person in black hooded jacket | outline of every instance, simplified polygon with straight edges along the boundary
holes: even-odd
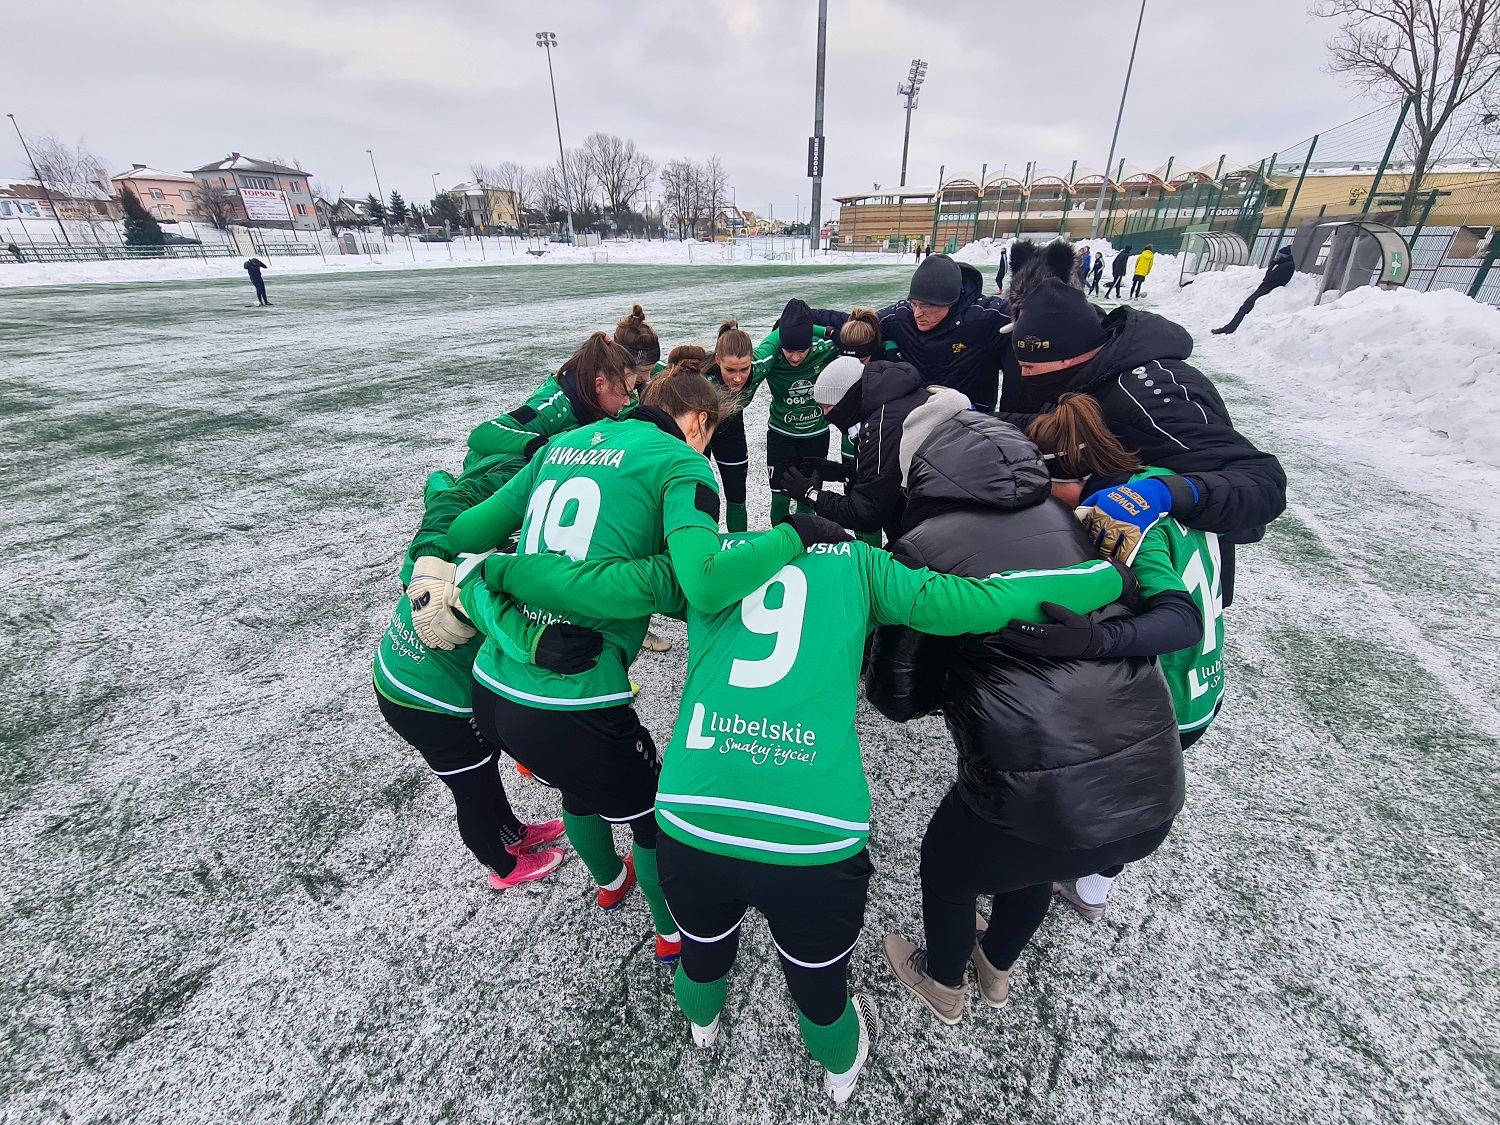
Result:
[[[878,311],[883,337],[897,346],[901,359],[915,367],[924,383],[957,389],[983,410],[993,410],[998,398],[1000,368],[1010,345],[1000,329],[1011,321],[1007,303],[1001,296],[983,296],[983,277],[975,267],[935,253],[921,263],[912,276],[908,298]],[[838,310],[813,309],[814,324],[840,329],[850,315]]]
[[[1102,317],[1081,291],[1060,277],[1042,277],[1018,293],[1019,274],[1012,289],[1017,310],[1011,334],[1021,373],[997,414],[1023,430],[1068,392],[1086,392],[1099,403],[1111,432],[1144,463],[1173,471],[1143,497],[1148,503],[1136,514],[1111,506],[1110,519],[1131,520],[1142,534],[1154,520],[1169,515],[1191,528],[1218,534],[1224,547],[1224,605],[1233,601],[1234,544],[1256,543],[1286,507],[1286,476],[1276,456],[1260,450],[1236,430],[1231,415],[1211,380],[1186,361],[1194,349],[1191,334],[1183,327],[1156,314],[1121,305]]]
[[[1123,298],[1122,290],[1132,252],[1132,247],[1126,244],[1115,256],[1111,262],[1111,283],[1105,288],[1104,297],[1108,297],[1112,288],[1117,299]]]
[[[839,343],[845,353],[820,372],[813,395],[830,422],[855,441],[852,468],[841,462],[825,462],[821,471],[810,475],[793,468],[784,478],[789,494],[821,515],[880,545],[880,532],[891,542],[901,534],[901,517],[904,507],[899,458],[903,424],[910,413],[930,397],[917,370],[905,362],[876,358],[887,354],[874,313],[858,309],[839,331]],[[847,479],[843,494],[822,489],[825,480]]]
[[[983,999],[994,1007],[1006,1003],[1011,967],[1047,914],[1054,883],[1148,856],[1165,839],[1185,797],[1183,764],[1171,694],[1154,662],[1145,656],[1088,661],[1027,656],[1002,646],[998,635],[932,638],[897,626],[878,629],[866,689],[870,701],[889,718],[900,722],[941,709],[958,749],[958,778],[927,826],[921,861],[925,950],[894,934],[886,937],[886,955],[901,982],[948,1024],[963,1017],[966,962],[973,958]],[[965,409],[963,400],[944,391],[909,416],[901,449],[907,491],[906,532],[893,551],[910,566],[969,576],[1060,567],[1095,557],[1071,510],[1051,498],[1051,476],[1036,446],[1006,421]],[[996,896],[982,942],[974,949],[975,897]],[[1098,621],[1120,617],[1126,612],[1117,606],[1098,611]]]
[[[1243,303],[1228,323],[1212,330],[1212,334],[1233,334],[1261,297],[1287,285],[1295,274],[1292,249],[1289,243],[1279,248],[1259,285]]]

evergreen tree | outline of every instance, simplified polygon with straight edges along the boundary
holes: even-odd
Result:
[[[365,207],[370,219],[376,222],[383,222],[386,216],[386,210],[384,204],[371,192],[365,201]]]
[[[127,187],[123,193],[122,203],[125,214],[124,227],[126,245],[135,246],[160,246],[165,244],[165,236],[156,218],[143,206],[133,190]]]
[[[390,193],[388,210],[391,218],[396,224],[405,224],[409,216],[408,206],[399,192],[394,190]]]

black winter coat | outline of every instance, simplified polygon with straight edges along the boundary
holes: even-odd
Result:
[[[1286,286],[1295,274],[1295,266],[1291,256],[1279,256],[1270,265],[1256,291],[1256,296],[1264,296],[1278,288]]]
[[[945,318],[929,332],[918,331],[909,301],[901,301],[878,311],[884,339],[896,343],[901,359],[914,366],[925,383],[953,388],[967,395],[977,408],[988,411],[997,403],[1000,366],[1010,347],[1010,336],[1000,334],[999,329],[1010,322],[1008,302],[998,296],[983,296],[983,277],[974,266],[961,262],[961,294]],[[848,318],[848,314],[835,310],[814,310],[814,322],[837,330]]]
[[[821,493],[814,503],[815,512],[857,533],[883,531],[890,542],[900,537],[905,506],[899,460],[902,428],[907,416],[930,397],[918,372],[909,363],[875,360],[867,364],[859,385],[859,407],[846,419],[839,416],[843,403],[828,417],[846,430],[857,424],[854,469],[842,496],[831,492]]]
[[[1198,489],[1198,503],[1192,506],[1174,505],[1172,515],[1191,528],[1218,533],[1226,544],[1257,542],[1286,507],[1286,476],[1276,457],[1261,451],[1235,430],[1231,416],[1210,379],[1184,361],[1192,354],[1193,339],[1186,329],[1159,315],[1121,305],[1102,319],[1108,342],[1094,359],[1076,369],[1020,379],[1015,404],[1000,415],[1024,429],[1037,414],[1048,412],[1063,392],[1087,392],[1098,401],[1111,431],[1145,463],[1188,477]],[[1233,562],[1226,552],[1226,578]],[[1226,583],[1225,604],[1231,599]]]
[[[1132,251],[1125,249],[1116,254],[1111,263],[1111,273],[1113,278],[1123,278],[1127,271]]]
[[[1001,646],[996,636],[931,637],[899,625],[878,629],[867,686],[868,699],[886,716],[902,722],[940,707],[959,751],[957,791],[973,812],[1025,841],[1057,849],[1092,849],[1159,827],[1174,818],[1185,800],[1183,763],[1171,695],[1154,661],[1148,658],[1060,661],[1018,654]],[[907,533],[893,550],[905,564],[974,578],[1002,571],[1066,566],[1096,557],[1071,510],[1050,498],[1050,476],[1035,447],[1013,427],[991,416],[970,412],[944,423],[924,444],[913,462],[908,488]],[[1116,605],[1097,612],[1100,619],[1124,615]]]

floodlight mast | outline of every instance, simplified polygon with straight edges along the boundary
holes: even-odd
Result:
[[[560,166],[566,198],[565,203],[566,226],[568,244],[574,244],[576,240],[574,230],[572,212],[572,196],[561,133],[557,99],[551,59],[551,51],[557,44],[557,39],[554,33],[546,30],[535,33],[537,46],[544,48],[547,54],[549,77],[554,108],[554,117],[559,148]]]
[[[900,186],[904,188],[906,180],[912,110],[917,107],[919,91],[924,81],[928,66],[925,61],[913,58],[906,83],[898,84],[897,95],[906,97],[905,114],[905,129],[900,178]]]

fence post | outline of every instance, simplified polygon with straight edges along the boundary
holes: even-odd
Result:
[[[1415,256],[1415,244],[1423,229],[1437,198],[1441,192],[1434,188],[1429,194],[1420,218],[1411,237],[1412,252]]]
[[[979,241],[980,218],[984,197],[984,184],[987,173],[987,161],[982,166],[977,196],[973,230],[971,241]]]
[[[1281,243],[1281,239],[1284,235],[1295,207],[1313,155],[1319,139],[1319,135],[1314,135],[1303,163],[1302,170],[1292,196],[1281,228],[1276,238],[1277,248]],[[1273,247],[1272,253],[1276,252]]]
[[[1369,192],[1360,213],[1362,216],[1368,214],[1371,204],[1377,193],[1407,115],[1416,97],[1413,93],[1403,103],[1402,109],[1391,135]]]
[[[940,165],[940,169],[937,192],[934,198],[934,215],[931,239],[929,247],[935,249],[937,244],[939,219],[941,215],[943,178],[945,173],[945,165]]]
[[[1470,298],[1477,299],[1480,291],[1500,252],[1500,227],[1492,228],[1490,245],[1487,253],[1467,293]]]

